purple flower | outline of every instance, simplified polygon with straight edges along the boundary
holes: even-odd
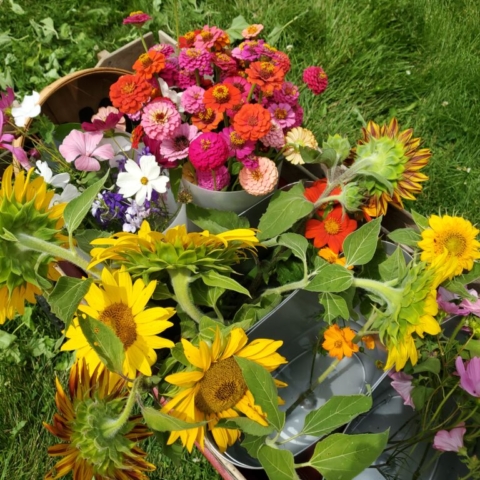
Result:
[[[128,205],[121,194],[108,191],[109,190],[104,190],[99,194],[97,199],[93,202],[91,212],[98,224],[106,228],[112,221],[118,221],[123,222]]]
[[[276,121],[281,127],[283,129],[291,127],[296,123],[296,116],[295,112],[292,108],[288,103],[273,103],[269,105],[268,109],[272,116],[272,119]]]
[[[479,300],[472,302],[467,299],[463,299],[459,304],[454,303],[454,301],[459,299],[459,296],[441,287],[438,289],[437,302],[441,309],[450,314],[466,316],[472,314],[480,317],[480,299],[478,299],[478,293],[473,288],[467,291]]]
[[[475,397],[480,398],[480,357],[474,357],[466,363],[466,368],[460,355],[456,360],[456,367],[457,371],[460,376],[460,386],[471,395]]]
[[[7,89],[6,93],[0,93],[0,110],[4,110],[8,108],[13,104],[14,98],[14,92],[12,88],[11,87],[7,87]]]
[[[410,406],[415,410],[415,406],[412,398],[411,393],[414,388],[411,381],[413,377],[409,375],[402,372],[397,372],[389,374],[392,379],[391,385],[402,398],[404,401],[404,405]]]
[[[243,42],[237,47],[232,50],[232,56],[238,60],[253,61],[257,61],[263,53],[264,47],[263,49],[264,40],[248,40]]]
[[[463,438],[466,431],[465,424],[466,423],[462,422],[450,431],[444,430],[438,431],[434,437],[433,448],[442,451],[448,451],[459,452],[460,449],[463,448]]]
[[[250,155],[243,157],[239,159],[243,164],[246,168],[253,170],[258,168],[259,166],[259,157],[253,154],[250,154]]]
[[[11,144],[14,139],[14,135],[5,133],[3,133],[4,117],[3,113],[0,109],[0,149],[5,149],[11,152],[25,169],[29,169],[31,166],[29,163],[28,158],[24,150],[20,147],[15,147]]]

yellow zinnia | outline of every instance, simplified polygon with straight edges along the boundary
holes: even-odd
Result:
[[[171,340],[156,336],[172,325],[168,320],[176,311],[172,308],[157,307],[145,309],[155,289],[157,282],[152,280],[147,286],[141,279],[137,279],[134,284],[128,272],[123,267],[112,274],[106,267],[102,270],[101,285],[92,284],[85,298],[86,305],[79,305],[79,310],[109,326],[113,330],[124,346],[125,356],[123,367],[123,374],[132,379],[136,377],[137,371],[148,376],[152,375],[151,366],[156,362],[157,356],[154,349],[171,348],[175,345]],[[85,337],[79,323],[80,319],[76,316],[66,333],[67,341],[60,349],[64,351],[76,350],[77,359],[85,358],[86,363],[91,371],[103,364],[100,358]]]
[[[284,156],[289,162],[295,165],[305,164],[300,151],[300,148],[308,148],[318,150],[318,143],[313,134],[310,130],[300,127],[295,127],[288,132],[285,138],[285,147]]]
[[[112,375],[106,370],[95,370],[91,375],[87,367],[77,362],[71,369],[70,374],[68,394],[66,394],[57,378],[55,400],[59,411],[54,415],[52,425],[43,422],[44,427],[51,433],[66,443],[57,444],[48,448],[49,455],[53,457],[64,457],[44,476],[45,480],[56,480],[73,472],[73,478],[77,480],[107,479],[130,480],[149,480],[143,472],[155,470],[155,466],[145,460],[146,453],[135,444],[150,436],[151,432],[141,422],[139,416],[130,417],[124,426],[112,435],[105,435],[102,427],[109,426],[114,418],[118,418],[125,407],[126,399],[126,382],[116,375]]]
[[[27,247],[26,242],[22,240],[22,236],[55,244],[65,243],[66,238],[60,233],[63,226],[63,213],[66,203],[50,206],[55,192],[47,189],[47,185],[41,176],[31,181],[32,169],[27,173],[23,171],[18,173],[13,180],[13,167],[9,166],[5,171],[2,178],[0,192],[0,232],[3,236],[0,241],[0,325],[17,314],[23,315],[25,302],[36,303],[35,295],[41,295],[41,290],[38,277],[54,280],[58,279],[60,275],[54,268],[55,259],[48,255],[44,255]]]
[[[187,422],[208,421],[208,427],[222,453],[240,437],[240,430],[215,427],[220,419],[238,417],[241,413],[262,425],[267,426],[266,417],[259,406],[255,405],[255,401],[244,380],[241,370],[233,356],[246,358],[264,367],[269,373],[288,361],[276,351],[284,342],[267,339],[257,339],[248,344],[248,339],[243,329],[235,328],[230,333],[228,339],[224,339],[218,328],[212,345],[201,340],[198,347],[193,346],[188,340],[182,339],[185,356],[194,369],[190,371],[173,374],[165,377],[168,382],[181,388],[162,410]],[[205,431],[203,426],[170,433],[168,444],[173,443],[179,438],[190,452],[196,440],[203,448]],[[278,386],[286,386],[281,382],[276,382]]]
[[[421,234],[423,239],[417,245],[422,249],[421,260],[430,264],[441,254],[446,250],[448,253],[448,259],[452,258],[457,261],[457,267],[453,275],[459,275],[464,270],[471,270],[476,259],[480,258],[480,244],[476,238],[479,232],[468,220],[460,217],[452,217],[448,215],[441,216],[433,215],[429,217],[429,224],[430,228],[425,229]]]

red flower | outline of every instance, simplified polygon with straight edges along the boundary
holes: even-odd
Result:
[[[233,108],[241,103],[242,99],[241,93],[239,89],[232,85],[227,83],[221,83],[213,86],[206,91],[203,98],[203,102],[207,108],[210,108],[218,112],[222,113],[229,109]]]
[[[343,250],[343,243],[347,235],[354,231],[357,226],[357,222],[349,218],[343,211],[342,206],[337,206],[322,220],[311,219],[307,221],[305,235],[306,238],[314,240],[314,247],[320,248],[326,245],[335,253],[337,254]]]
[[[236,132],[245,140],[250,140],[255,141],[265,136],[271,130],[271,115],[269,111],[258,104],[244,104],[235,116],[233,120],[233,125]]]
[[[323,178],[322,179],[315,181],[311,187],[305,188],[304,195],[310,202],[315,203],[322,195],[327,187],[327,179]],[[340,187],[335,187],[329,195],[338,195],[342,192]],[[322,210],[328,205],[326,203],[319,208]],[[319,215],[323,214],[320,210]]]
[[[305,69],[303,73],[303,80],[306,84],[309,89],[316,95],[323,93],[328,85],[328,79],[326,74],[322,68],[316,66],[312,66]]]
[[[271,92],[275,90],[281,89],[285,74],[281,67],[271,62],[258,62],[252,62],[249,67],[245,71],[248,75],[247,79],[249,83],[259,85],[260,89],[265,92]]]
[[[137,125],[133,130],[131,134],[131,136],[132,148],[137,149],[139,144],[142,139],[144,132],[142,125]]]
[[[147,101],[150,97],[152,90],[152,85],[143,78],[137,75],[124,75],[110,87],[110,98],[114,106],[124,113],[131,114],[137,113]]]
[[[136,73],[147,80],[153,77],[154,74],[158,73],[164,69],[165,65],[165,55],[158,51],[153,50],[146,53],[141,54],[134,64],[133,67]]]

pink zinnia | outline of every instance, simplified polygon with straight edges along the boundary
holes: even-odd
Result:
[[[220,133],[225,140],[229,148],[229,156],[232,157],[234,156],[240,159],[250,154],[254,151],[255,147],[255,142],[245,140],[239,136],[239,134],[235,131],[233,127],[224,128]]]
[[[299,96],[299,91],[298,87],[294,84],[290,82],[286,81],[287,82],[283,82],[281,89],[273,90],[273,101],[277,103],[287,103],[293,106],[297,104]]]
[[[276,188],[278,181],[278,169],[273,161],[265,157],[259,157],[258,160],[259,163],[257,169],[250,169],[246,167],[242,168],[239,174],[239,180],[240,184],[247,193],[257,196],[268,194]]]
[[[86,133],[76,130],[72,130],[65,138],[59,148],[61,154],[68,163],[75,161],[75,167],[81,171],[96,171],[100,170],[100,165],[99,161],[110,160],[116,155],[111,144],[98,145],[103,138],[103,133],[99,132],[91,133]]]
[[[460,449],[464,447],[463,438],[466,432],[465,423],[461,421],[461,423],[449,431],[445,430],[441,430],[437,432],[434,438],[433,447],[434,448],[441,451],[446,451],[459,452]]]
[[[212,63],[222,70],[222,76],[229,76],[236,75],[238,68],[236,60],[231,57],[225,53],[221,52],[212,52],[211,55]]]
[[[170,87],[178,86],[179,82],[179,76],[178,57],[172,56],[167,59],[166,64],[163,70],[159,73],[159,77],[163,79],[167,84]]]
[[[193,74],[197,69],[201,76],[207,75],[213,75],[213,68],[211,63],[210,54],[207,50],[203,49],[195,48],[186,48],[181,50],[179,57],[179,67],[184,70],[190,74]]]
[[[190,87],[194,85],[196,85],[196,79],[194,74],[190,73],[186,70],[183,69],[178,71],[177,82],[177,86],[182,89],[185,89]]]
[[[261,24],[253,24],[243,30],[242,32],[242,36],[246,39],[250,39],[256,37],[264,28],[265,27]]]
[[[233,76],[229,77],[226,77],[223,81],[223,83],[227,83],[232,85],[236,87],[241,93],[244,100],[248,99],[248,95],[252,86],[246,79],[240,76]]]
[[[225,188],[229,184],[230,180],[230,175],[228,169],[224,164],[215,169],[204,171],[199,170],[196,172],[198,185],[199,187],[210,190],[219,191]]]
[[[161,44],[157,44],[150,48],[149,51],[157,51],[164,54],[164,55],[166,59],[175,53],[175,50],[173,46],[168,44],[163,43]]]
[[[123,20],[123,24],[133,24],[136,26],[141,26],[148,21],[152,19],[149,15],[141,11],[138,11],[130,13],[130,15]]]
[[[396,372],[389,375],[392,379],[391,385],[404,401],[404,405],[410,406],[415,410],[415,405],[412,398],[411,393],[413,389],[412,381],[413,377],[409,375],[402,372]]]
[[[200,49],[210,49],[214,46],[215,42],[221,38],[221,37],[226,35],[224,31],[215,26],[210,27],[207,25],[205,25],[198,35],[195,37],[194,46]]]
[[[296,123],[296,117],[295,113],[292,108],[288,103],[278,103],[280,104],[272,103],[268,108],[272,116],[272,120],[276,120],[281,127],[283,129],[291,127]]]
[[[176,129],[181,125],[181,118],[179,113],[171,102],[161,101],[156,101],[147,105],[144,109],[144,113],[142,114],[141,123],[147,135],[152,138],[158,140],[163,140],[171,136]]]
[[[203,98],[205,91],[202,87],[195,85],[190,87],[189,87],[183,92],[181,100],[181,104],[186,112],[195,115],[204,110]]]
[[[294,106],[292,106],[292,108],[295,114],[295,122],[292,126],[291,128],[293,128],[301,126],[303,122],[304,115],[304,111],[302,107],[298,104]]]
[[[179,160],[187,157],[190,144],[199,134],[198,129],[196,126],[183,123],[173,133],[171,137],[165,139],[162,143],[160,149],[160,153],[169,161]]]
[[[325,72],[321,67],[312,66],[306,68],[303,73],[303,80],[309,89],[316,95],[323,93],[327,87],[328,83],[328,78]]]
[[[471,395],[477,398],[480,398],[480,357],[474,357],[466,363],[466,369],[461,356],[457,357],[455,365],[458,373],[460,377],[460,385],[462,389],[463,389]]]
[[[253,154],[250,154],[250,155],[243,157],[239,159],[246,168],[251,170],[253,169],[257,169],[259,165],[259,157]]]
[[[257,61],[263,53],[264,40],[248,40],[243,42],[237,47],[232,50],[232,56],[240,60],[251,61]]]
[[[274,148],[278,150],[282,149],[285,145],[285,136],[282,129],[280,125],[276,120],[272,120],[272,125],[270,131],[263,137],[260,140],[265,146]]]
[[[221,165],[227,160],[229,150],[227,144],[221,135],[213,132],[207,132],[202,134],[192,141],[190,145],[188,155],[190,161],[197,170],[204,171],[215,169]]]

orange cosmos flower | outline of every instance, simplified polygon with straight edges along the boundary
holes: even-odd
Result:
[[[271,113],[259,104],[244,104],[233,119],[234,130],[245,140],[250,140],[255,141],[265,136],[271,129]]]
[[[341,206],[337,206],[321,220],[311,219],[307,221],[305,235],[306,238],[314,240],[314,247],[320,248],[326,245],[331,248],[333,252],[337,254],[342,251],[343,242],[348,234],[354,231],[357,226],[357,222],[344,213]]]
[[[231,84],[225,83],[212,86],[204,93],[203,102],[207,108],[210,108],[218,112],[222,113],[229,109],[233,108],[242,102],[242,96],[240,90]]]
[[[335,357],[340,361],[344,356],[351,357],[353,353],[359,351],[359,346],[352,341],[356,334],[351,328],[348,327],[341,329],[336,323],[327,329],[324,335],[325,340],[322,344],[322,347],[329,352],[329,356]]]
[[[154,74],[158,73],[165,68],[165,58],[164,54],[158,51],[153,50],[146,53],[141,54],[134,64],[133,63],[133,68],[138,75],[146,79],[152,78]]]
[[[315,203],[323,194],[328,185],[327,179],[325,177],[314,182],[311,187],[305,188],[304,195],[310,202]],[[331,196],[338,195],[342,192],[340,187],[335,187],[330,193]],[[319,207],[323,210],[328,204],[324,204]],[[321,212],[318,213],[321,215]]]
[[[110,97],[112,104],[122,112],[128,114],[133,114],[138,112],[150,97],[152,90],[151,84],[142,77],[138,75],[124,75],[110,87]]]
[[[324,259],[331,264],[337,264],[343,266],[345,266],[346,262],[346,258],[344,257],[338,257],[340,256],[328,247],[326,247],[319,250],[318,253],[319,256]],[[353,265],[348,267],[349,270],[353,269]]]
[[[192,115],[191,120],[193,125],[203,132],[213,131],[223,119],[222,113],[211,108],[207,108],[201,112],[196,115]]]
[[[371,335],[364,335],[361,340],[364,344],[366,348],[371,350],[375,348],[375,340],[373,336]]]
[[[247,74],[247,80],[252,84],[258,85],[262,91],[266,91],[270,92],[281,88],[282,86],[285,74],[281,67],[271,62],[258,62],[252,62],[249,67],[245,70]]]

